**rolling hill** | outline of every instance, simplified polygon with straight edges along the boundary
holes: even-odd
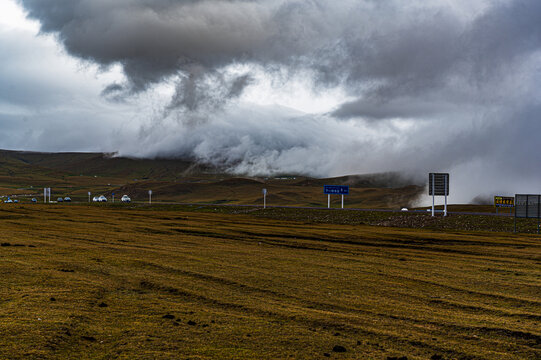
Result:
[[[114,193],[118,195],[126,194],[135,200],[143,201],[147,199],[148,190],[152,190],[154,201],[193,202],[239,204],[253,204],[262,203],[262,188],[268,188],[267,204],[272,205],[315,206],[326,206],[327,199],[323,192],[323,184],[350,185],[350,195],[346,197],[345,207],[354,207],[395,208],[412,205],[425,187],[397,173],[368,174],[319,179],[303,176],[291,175],[275,177],[250,177],[227,174],[215,168],[184,159],[139,159],[119,157],[103,153],[48,153],[0,150],[0,196],[18,196],[23,198],[41,195],[43,187],[52,187],[54,197],[68,195],[79,201],[87,201],[88,193],[105,195],[109,197]],[[340,206],[340,198],[335,195],[332,199],[332,207]]]

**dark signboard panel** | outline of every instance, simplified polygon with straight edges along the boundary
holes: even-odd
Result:
[[[449,173],[429,173],[429,195],[442,196],[449,195]],[[434,189],[434,194],[433,192]]]
[[[539,218],[541,214],[540,208],[541,204],[541,195],[521,194],[515,194],[515,216],[518,218]]]

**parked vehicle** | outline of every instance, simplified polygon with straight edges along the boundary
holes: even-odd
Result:
[[[125,202],[130,203],[131,201],[130,197],[127,195],[123,195],[121,199],[122,202]]]
[[[31,201],[33,203],[37,203],[37,199],[36,198],[32,198]]]
[[[7,200],[4,200],[4,203],[13,203],[13,199],[12,201],[9,197]]]
[[[95,202],[99,202],[99,198],[96,196],[94,196],[92,201]]]
[[[58,197],[60,198],[57,198],[57,202],[63,202],[63,198],[62,197]]]
[[[69,197],[64,197],[64,201],[67,202],[71,202],[71,198]]]
[[[107,202],[107,198],[105,196],[101,195],[100,195],[98,199],[99,202]]]
[[[20,200],[16,199],[12,201],[15,203],[18,203],[19,201]]]

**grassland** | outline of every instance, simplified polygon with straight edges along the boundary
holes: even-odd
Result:
[[[440,229],[417,229],[362,225],[362,221],[340,221],[346,212],[292,213],[230,208],[158,206],[154,207],[7,205],[0,207],[0,358],[12,359],[322,359],[395,359],[541,359],[541,241],[536,235]],[[372,221],[383,221],[381,215],[373,215]]]

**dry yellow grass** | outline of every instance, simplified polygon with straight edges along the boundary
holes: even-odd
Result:
[[[208,212],[128,209],[119,207],[79,206],[3,206],[0,210],[0,286],[0,358],[19,359],[117,359],[313,359],[330,357],[338,359],[382,359],[405,356],[409,359],[428,359],[438,354],[442,359],[539,359],[541,355],[541,244],[538,236],[495,233],[440,232],[363,226],[319,224]],[[343,346],[347,352],[332,352],[336,345]]]

